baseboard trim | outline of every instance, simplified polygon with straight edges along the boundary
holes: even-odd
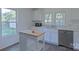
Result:
[[[45,42],[45,44],[53,45],[58,46],[58,45],[51,43]],[[41,39],[39,42],[43,42]]]
[[[15,45],[20,43],[18,42],[17,42],[13,44],[4,48],[0,49],[0,51],[4,51],[5,49]]]

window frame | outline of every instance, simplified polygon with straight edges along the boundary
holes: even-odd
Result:
[[[57,12],[55,13],[55,24],[56,26],[63,27],[65,25],[65,13],[62,13],[62,12]],[[59,19],[58,20],[56,15],[57,13],[60,13],[61,15],[58,15],[58,17]],[[61,16],[61,15],[63,15]]]
[[[52,21],[52,13],[48,13],[44,15],[45,19],[44,20],[45,23],[51,23]],[[47,19],[46,20],[46,18],[47,18]]]

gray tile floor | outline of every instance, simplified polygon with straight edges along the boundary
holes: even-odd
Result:
[[[72,51],[72,49],[67,48],[59,46],[48,44],[46,44],[45,47],[45,51]],[[19,44],[20,43],[16,44],[3,50],[4,51],[20,51]]]

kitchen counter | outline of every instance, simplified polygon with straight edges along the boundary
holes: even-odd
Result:
[[[38,37],[44,34],[44,32],[37,32],[39,31],[32,32],[32,30],[27,30],[23,31],[20,32],[30,35],[37,37]]]
[[[36,27],[37,30],[45,32],[45,40],[48,44],[49,43],[57,45],[59,44],[58,41],[59,41],[58,38],[58,30],[64,30],[73,31],[73,43],[74,49],[75,49],[79,50],[79,30],[78,30],[76,26],[76,28],[72,28],[71,26],[71,28],[65,27],[55,28],[57,27],[50,27],[44,26],[46,27],[42,26],[44,27]]]
[[[20,50],[23,51],[41,51],[39,50],[44,49],[45,44],[44,39],[44,32],[37,32],[39,31],[32,32],[32,30],[23,30],[25,31],[21,31],[19,34],[20,39],[19,37],[20,43]],[[41,39],[43,42],[40,42]]]

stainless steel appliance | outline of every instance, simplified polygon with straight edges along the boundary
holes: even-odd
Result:
[[[66,47],[74,49],[73,48],[73,31],[69,30],[60,30],[58,31],[59,41],[59,45],[62,46]]]
[[[33,24],[33,26],[37,27],[41,27],[42,25],[42,20],[32,20]]]
[[[35,27],[39,27],[42,26],[42,23],[35,23]]]

